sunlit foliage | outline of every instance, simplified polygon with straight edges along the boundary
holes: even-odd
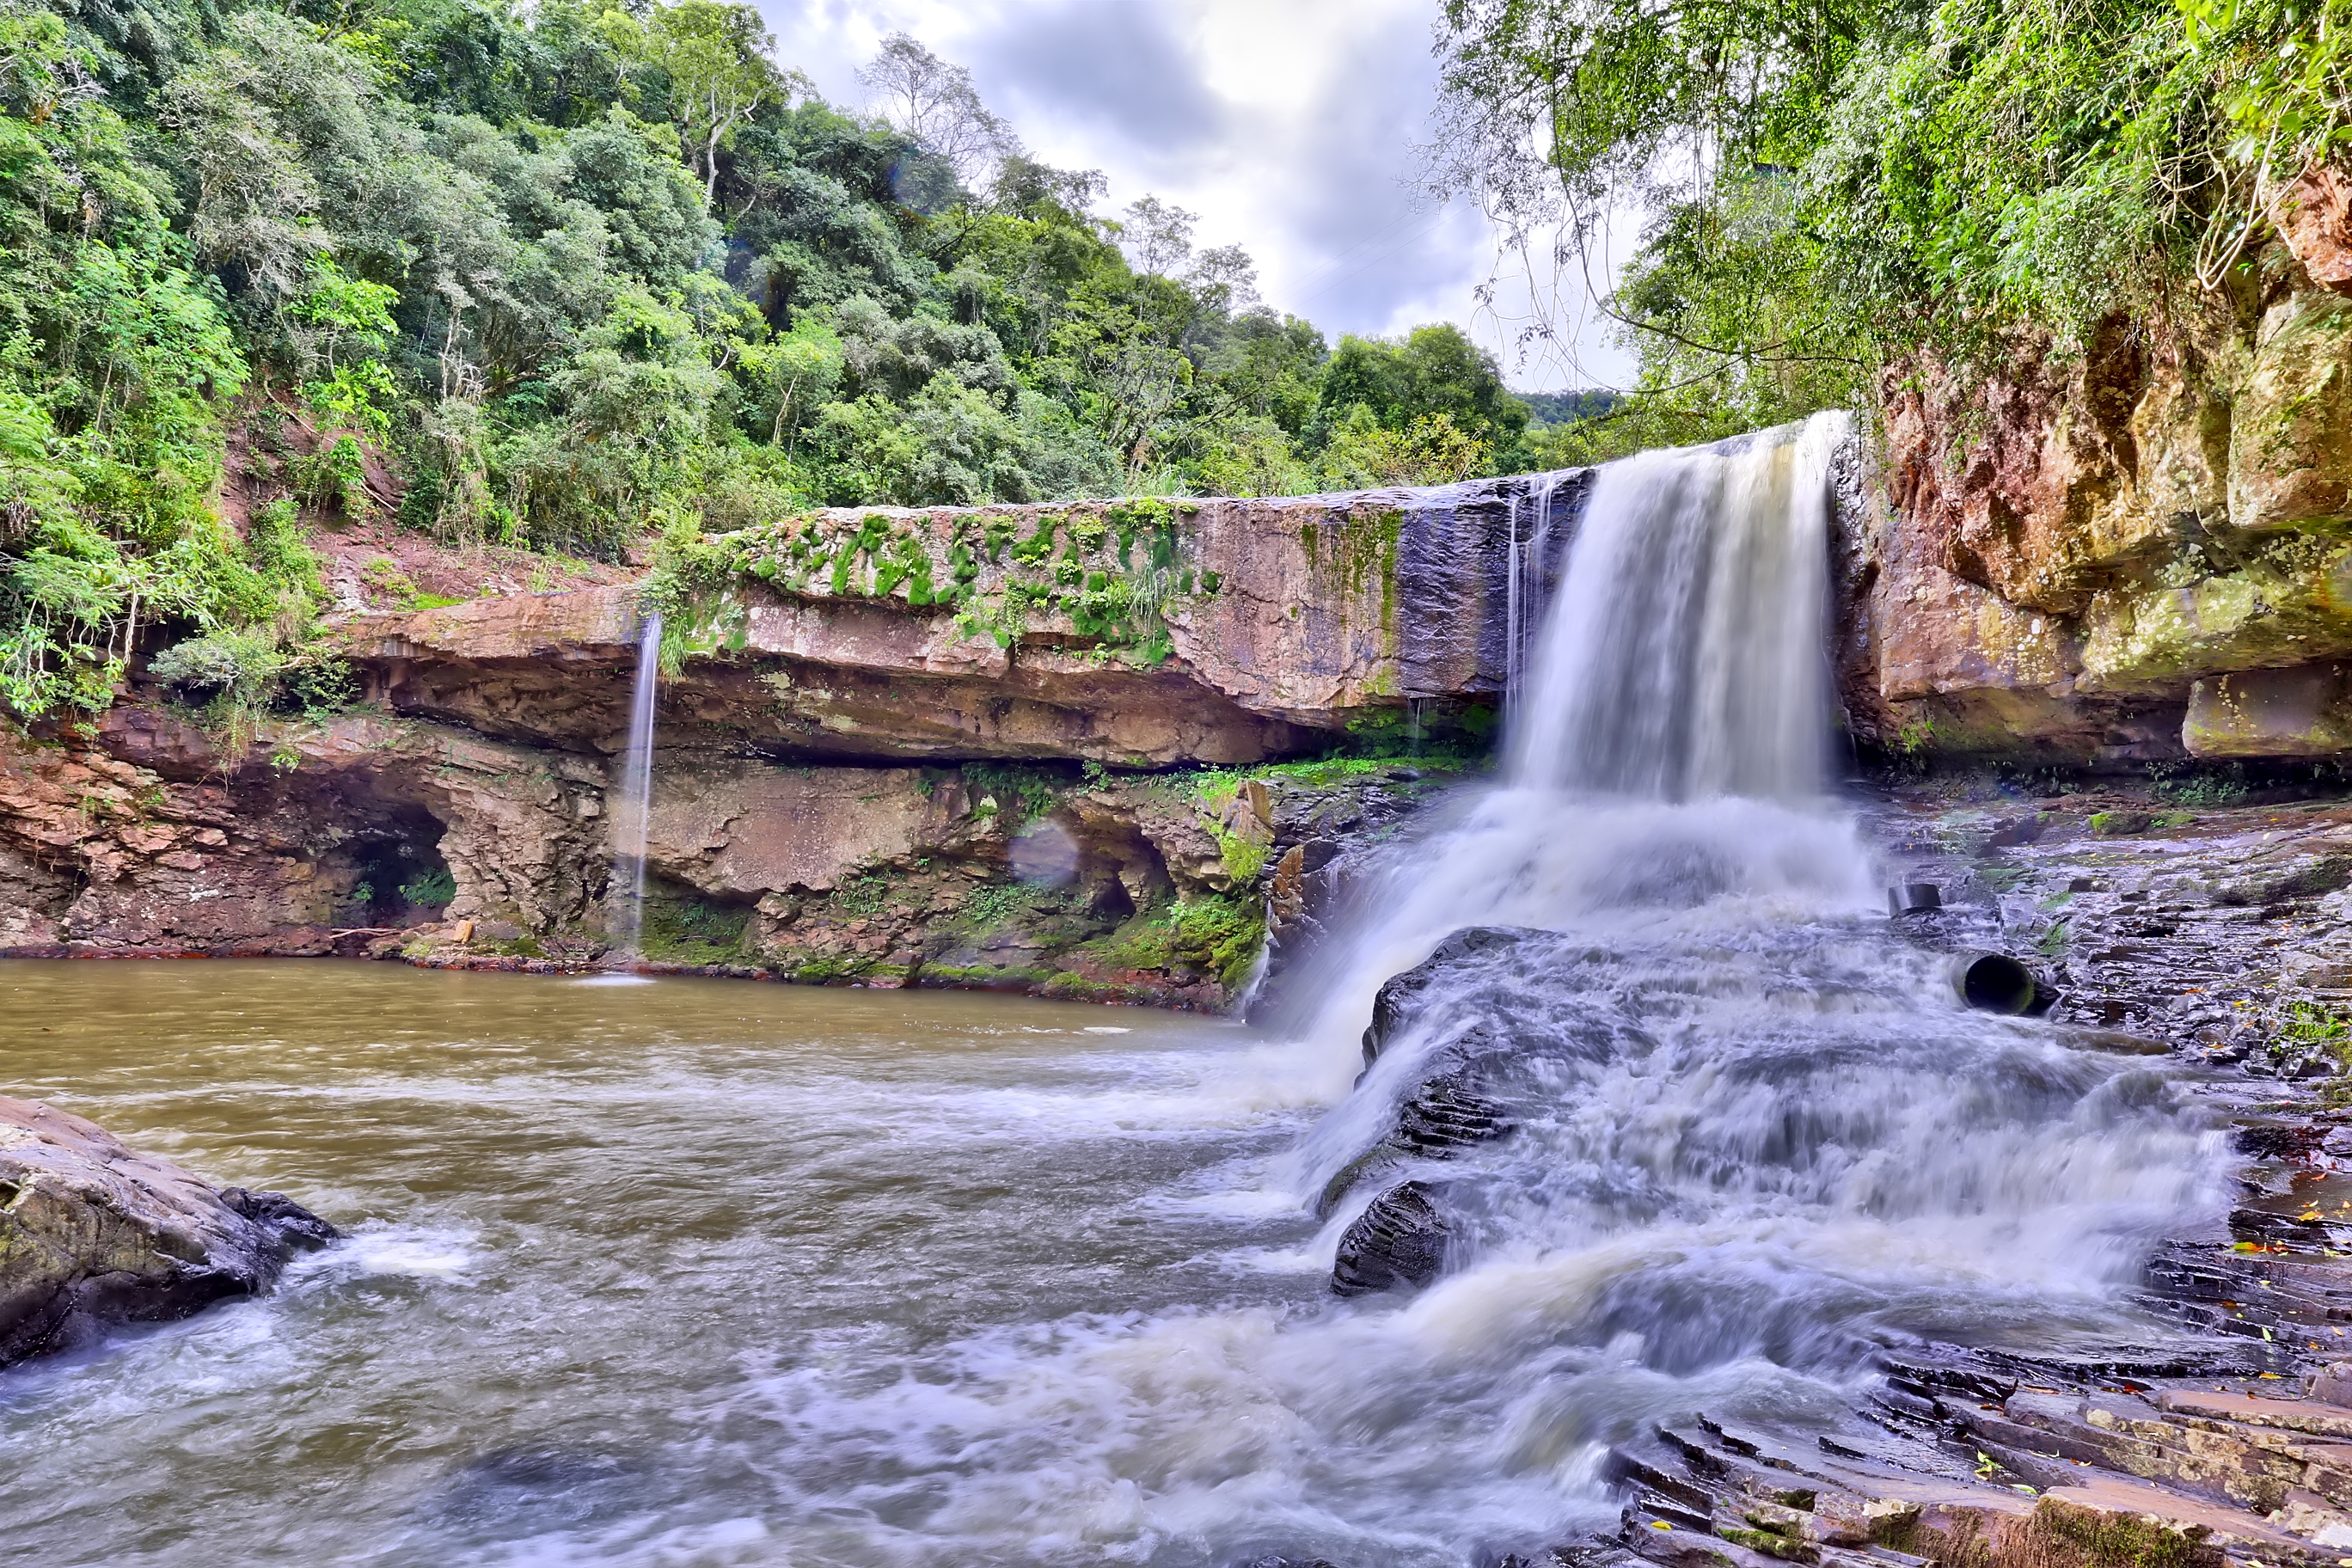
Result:
[[[1547,455],[1708,437],[1864,397],[1883,368],[1926,351],[1963,371],[1989,368],[2021,336],[2076,353],[2104,319],[2151,320],[2251,275],[2284,185],[2315,163],[2343,158],[2352,102],[2343,0],[1817,0],[1800,5],[1655,5],[1644,0],[1449,0],[1444,8],[1449,177],[1476,188],[1525,234],[1559,233],[1563,256],[1591,255],[1607,220],[1643,222],[1641,248],[1606,305],[1643,366],[1638,394]]]

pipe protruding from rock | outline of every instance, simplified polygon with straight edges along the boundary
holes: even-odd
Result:
[[[1888,888],[1889,916],[1894,916],[1940,910],[1943,906],[1939,885],[1931,883],[1906,883]]]
[[[2033,1010],[2040,991],[2034,975],[2027,965],[2005,954],[1985,952],[1963,952],[1951,959],[1949,977],[1958,997],[1968,1007],[2008,1016],[2023,1016]]]

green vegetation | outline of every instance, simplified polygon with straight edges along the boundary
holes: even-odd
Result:
[[[2151,794],[2159,799],[2175,805],[2208,807],[2223,807],[2241,804],[2252,794],[2253,786],[2242,764],[2234,763],[2159,763],[2150,766]]]
[[[2211,1563],[2218,1552],[2201,1527],[2184,1530],[2172,1528],[2153,1519],[2099,1510],[2044,1498],[2028,1518],[2021,1550],[2042,1561],[2076,1561],[2090,1568],[2193,1568]]]
[[[649,899],[645,905],[640,946],[646,959],[687,964],[716,964],[738,961],[751,910],[694,900],[673,901]]]
[[[2352,132],[2352,72],[2344,0],[1835,0],[1801,9],[1752,5],[1658,7],[1633,0],[1445,0],[1444,48],[1453,177],[1485,193],[1527,237],[1552,230],[1597,260],[1607,212],[1638,203],[1646,219],[1638,252],[1605,307],[1642,365],[1634,395],[1593,418],[1557,427],[1545,448],[1553,458],[1610,454],[1663,441],[1700,439],[1866,400],[1885,383],[1945,368],[1969,380],[2025,354],[2060,361],[2125,353],[2142,326],[2208,308],[2252,309],[2265,286],[2263,254],[2282,188],[2308,165],[2341,158]]]
[[[975,886],[962,906],[961,918],[975,931],[987,931],[1000,927],[1038,909],[1045,889],[1017,882],[989,882]]]
[[[813,507],[1270,492],[1514,470],[1538,455],[1491,358],[1448,325],[1330,347],[1313,325],[1259,305],[1240,249],[1194,249],[1192,216],[1147,197],[1116,218],[1095,212],[1103,182],[1025,157],[959,72],[904,37],[890,40],[872,79],[903,111],[877,120],[841,112],[779,65],[754,8],[709,0],[604,9],[574,0],[295,0],[269,6],[156,0],[132,8],[0,1],[0,708],[22,721],[103,710],[144,654],[194,707],[236,731],[273,707],[320,710],[316,530],[386,520],[456,548],[485,542],[616,561],[658,534],[678,547],[723,537],[736,567],[958,606],[974,628],[1008,636],[1049,599],[1089,633],[1147,661],[1166,651],[1157,607],[1168,595],[1218,591],[1172,558],[1164,502],[1132,501],[1044,542],[975,534],[936,561],[890,528],[811,538]],[[388,557],[368,569],[370,587],[413,608],[436,605]],[[986,599],[970,586],[979,555],[1019,568]]]
[[[2343,1069],[2352,1070],[2352,1024],[2329,1005],[2309,1003],[2294,1003],[2268,1052],[2274,1061],[2316,1050],[2323,1051]]]
[[[1202,894],[1186,900],[1168,902],[1139,912],[1111,935],[1085,944],[1081,950],[1095,961],[1113,969],[1169,970],[1188,967],[1213,977],[1231,991],[1245,984],[1264,940],[1264,916],[1257,899],[1245,890],[1236,895]]]
[[[403,901],[411,907],[425,909],[441,909],[456,898],[457,887],[453,874],[445,868],[425,872],[398,889]]]
[[[978,813],[998,815],[1013,829],[1052,810],[1071,781],[1049,768],[1031,763],[965,763],[961,770],[967,790]]]

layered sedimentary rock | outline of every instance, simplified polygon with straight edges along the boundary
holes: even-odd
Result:
[[[1426,489],[1293,499],[830,511],[704,542],[650,579],[339,621],[366,700],[327,721],[274,720],[237,743],[205,731],[168,692],[140,685],[89,731],[0,738],[0,948],[19,952],[405,952],[425,962],[583,963],[597,955],[607,915],[617,753],[648,611],[667,612],[649,849],[656,931],[670,962],[868,984],[989,984],[1218,1005],[1270,921],[1278,964],[1318,929],[1313,907],[1350,836],[1390,820],[1426,786],[1340,776],[1328,789],[1186,771],[1491,736],[1515,650],[1539,621],[1574,534],[1588,475],[1571,472]],[[2110,322],[2075,361],[2036,360],[1986,382],[1927,373],[1888,384],[1880,426],[1841,464],[1841,679],[1848,726],[1864,747],[2136,765],[2180,757],[2325,758],[2352,743],[2352,303],[2331,280],[2340,192],[2305,192],[2301,259],[2242,312],[2147,331]]]
[[[750,747],[770,756],[868,761],[1075,758],[1131,767],[1244,763],[1314,752],[1352,733],[1484,732],[1506,680],[1514,627],[1523,636],[1570,540],[1584,476],[1571,472],[1446,487],[1282,500],[1093,503],[930,510],[845,510],[714,542],[715,569],[682,575],[668,642],[675,668],[662,700],[667,739]],[[339,637],[392,710],[530,742],[610,752],[625,713],[647,595],[635,584],[482,600],[415,614],[350,617]]]
[[[1859,475],[1847,532],[1849,593],[1843,662],[1849,712],[1864,740],[1892,749],[2001,754],[2127,765],[2185,756],[2312,756],[2340,751],[2347,724],[2335,663],[2352,652],[2352,302],[2334,289],[2333,184],[2307,194],[2306,259],[2273,258],[2265,295],[2158,324],[2109,319],[2073,357],[2022,342],[2000,374],[1972,377],[1916,365],[1887,380],[1874,471]]]
[[[658,754],[648,830],[647,956],[653,962],[808,981],[997,986],[1087,997],[1222,1007],[1250,969],[1265,919],[1258,884],[1278,864],[1292,865],[1293,922],[1305,922],[1343,838],[1391,823],[1444,781],[1339,764],[1268,782],[1218,773],[1085,776],[1074,764],[874,765],[772,760],[715,748],[667,746]],[[320,722],[282,721],[235,750],[163,706],[124,703],[85,739],[58,743],[0,734],[0,952],[37,954],[380,955],[503,968],[578,965],[603,956],[612,867],[613,773],[604,758],[366,709]]]
[[[101,949],[316,953],[336,951],[337,931],[366,931],[401,901],[400,888],[451,876],[467,905],[544,931],[581,919],[600,896],[608,847],[602,818],[606,781],[602,762],[362,710],[320,724],[283,725],[247,748],[228,748],[170,710],[127,703],[109,712],[89,742],[57,745],[0,731],[0,942],[16,950],[79,943]]]
[[[0,1365],[75,1346],[110,1325],[181,1319],[215,1301],[268,1289],[294,1253],[323,1246],[336,1236],[334,1228],[281,1194],[215,1188],[176,1165],[134,1152],[92,1122],[37,1102],[0,1097]]]

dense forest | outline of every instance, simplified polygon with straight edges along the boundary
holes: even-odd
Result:
[[[2342,165],[2352,92],[2344,0],[1813,0],[1803,6],[1656,6],[1644,0],[1444,0],[1436,16],[1444,91],[1433,185],[1478,192],[1535,267],[1604,275],[1610,225],[1643,226],[1602,308],[1641,367],[1628,393],[1513,397],[1491,356],[1450,325],[1339,342],[1258,301],[1240,247],[1195,249],[1191,215],[1150,197],[1108,215],[1100,176],[1034,162],[957,69],[902,36],[871,64],[861,110],[829,105],[782,62],[752,7],[700,0],[603,10],[574,0],[306,0],[240,10],[213,0],[0,0],[0,705],[22,720],[103,710],[138,652],[188,690],[331,703],[335,671],[306,652],[324,602],[314,531],[370,518],[440,541],[618,562],[666,534],[725,531],[820,505],[1313,490],[1561,466],[1870,403],[1890,377],[2081,355],[2099,334],[2190,314],[2254,310],[2279,266],[2271,237],[2294,181]]]
[[[867,70],[871,111],[837,109],[782,64],[752,7],[700,0],[605,9],[567,0],[313,0],[240,9],[205,0],[0,0],[0,703],[24,720],[104,709],[142,648],[160,677],[197,693],[331,703],[336,672],[305,651],[323,601],[311,531],[371,517],[438,539],[619,561],[666,531],[723,531],[820,504],[976,502],[1129,493],[1264,494],[1450,479],[1545,465],[1544,429],[1461,331],[1433,324],[1396,342],[1326,335],[1256,301],[1249,257],[1237,247],[1194,250],[1192,216],[1150,197],[1106,216],[1101,177],[1032,161],[959,70],[902,36]],[[224,504],[224,465],[235,465],[246,503]]]
[[[2329,0],[1815,0],[1800,5],[1656,5],[1648,0],[1444,0],[1439,31],[1445,88],[1439,182],[1481,192],[1536,274],[1604,275],[1612,226],[1640,224],[1639,246],[1601,307],[1642,364],[1636,387],[1554,449],[1557,456],[1599,456],[1772,425],[1822,407],[1868,405],[1892,376],[1990,376],[2004,366],[2078,363],[2103,337],[2126,341],[2200,317],[2251,319],[2290,267],[2278,229],[2317,188],[2342,183],[2352,127],[2352,3]]]

